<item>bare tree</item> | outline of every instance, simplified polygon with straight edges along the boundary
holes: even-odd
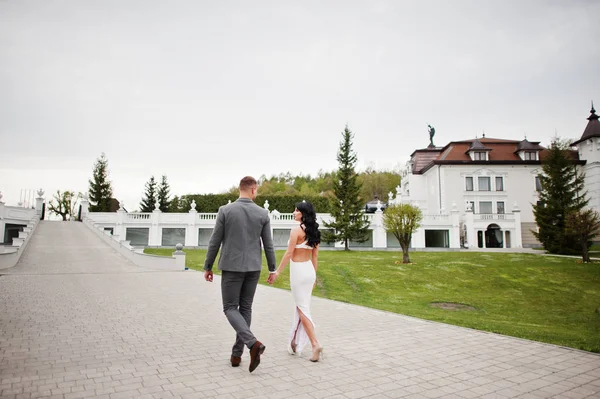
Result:
[[[77,207],[81,198],[82,194],[80,193],[75,194],[74,192],[67,190],[61,193],[58,189],[53,198],[48,205],[48,210],[51,212],[61,216],[64,221],[68,220],[67,216],[75,216],[77,211]]]

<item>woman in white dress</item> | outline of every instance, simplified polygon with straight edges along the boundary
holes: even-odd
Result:
[[[315,325],[312,319],[310,307],[312,293],[316,280],[316,273],[318,266],[318,254],[320,239],[319,225],[316,221],[316,214],[311,203],[303,201],[297,204],[293,214],[296,221],[300,222],[299,226],[291,230],[287,249],[275,274],[275,280],[290,262],[290,282],[291,290],[295,303],[294,318],[288,348],[288,352],[293,355],[301,353],[305,345],[310,342],[312,349],[311,361],[315,362],[319,361],[323,348],[318,342],[315,332]]]

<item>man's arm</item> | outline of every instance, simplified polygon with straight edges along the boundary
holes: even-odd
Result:
[[[272,237],[271,233],[270,220],[267,214],[267,220],[263,227],[261,234],[262,241],[267,261],[268,268],[270,273],[276,273],[276,259]]]
[[[204,266],[204,270],[211,271],[214,263],[222,242],[224,233],[224,227],[225,217],[221,208],[219,209],[214,229],[210,238],[205,262]]]

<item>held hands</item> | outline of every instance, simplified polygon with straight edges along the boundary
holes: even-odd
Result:
[[[276,280],[278,278],[279,272],[274,272],[276,273],[269,273],[269,275],[267,279],[267,282],[272,285]]]
[[[214,272],[206,270],[204,274],[205,280],[209,282],[213,282],[213,273]]]

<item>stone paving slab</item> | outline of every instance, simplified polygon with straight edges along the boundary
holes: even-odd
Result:
[[[253,331],[267,347],[259,369],[249,374],[247,351],[239,368],[231,368],[228,361],[234,334],[221,310],[219,279],[211,284],[204,282],[202,273],[192,271],[156,272],[142,270],[120,256],[80,223],[42,222],[17,266],[3,271],[0,277],[0,397],[5,398],[292,398],[583,398],[600,397],[600,355],[437,323],[317,298],[313,302],[313,311],[319,337],[325,348],[323,361],[314,364],[308,360],[309,354],[301,357],[287,355],[286,344],[294,307],[290,292],[264,286],[258,287],[253,316]]]

